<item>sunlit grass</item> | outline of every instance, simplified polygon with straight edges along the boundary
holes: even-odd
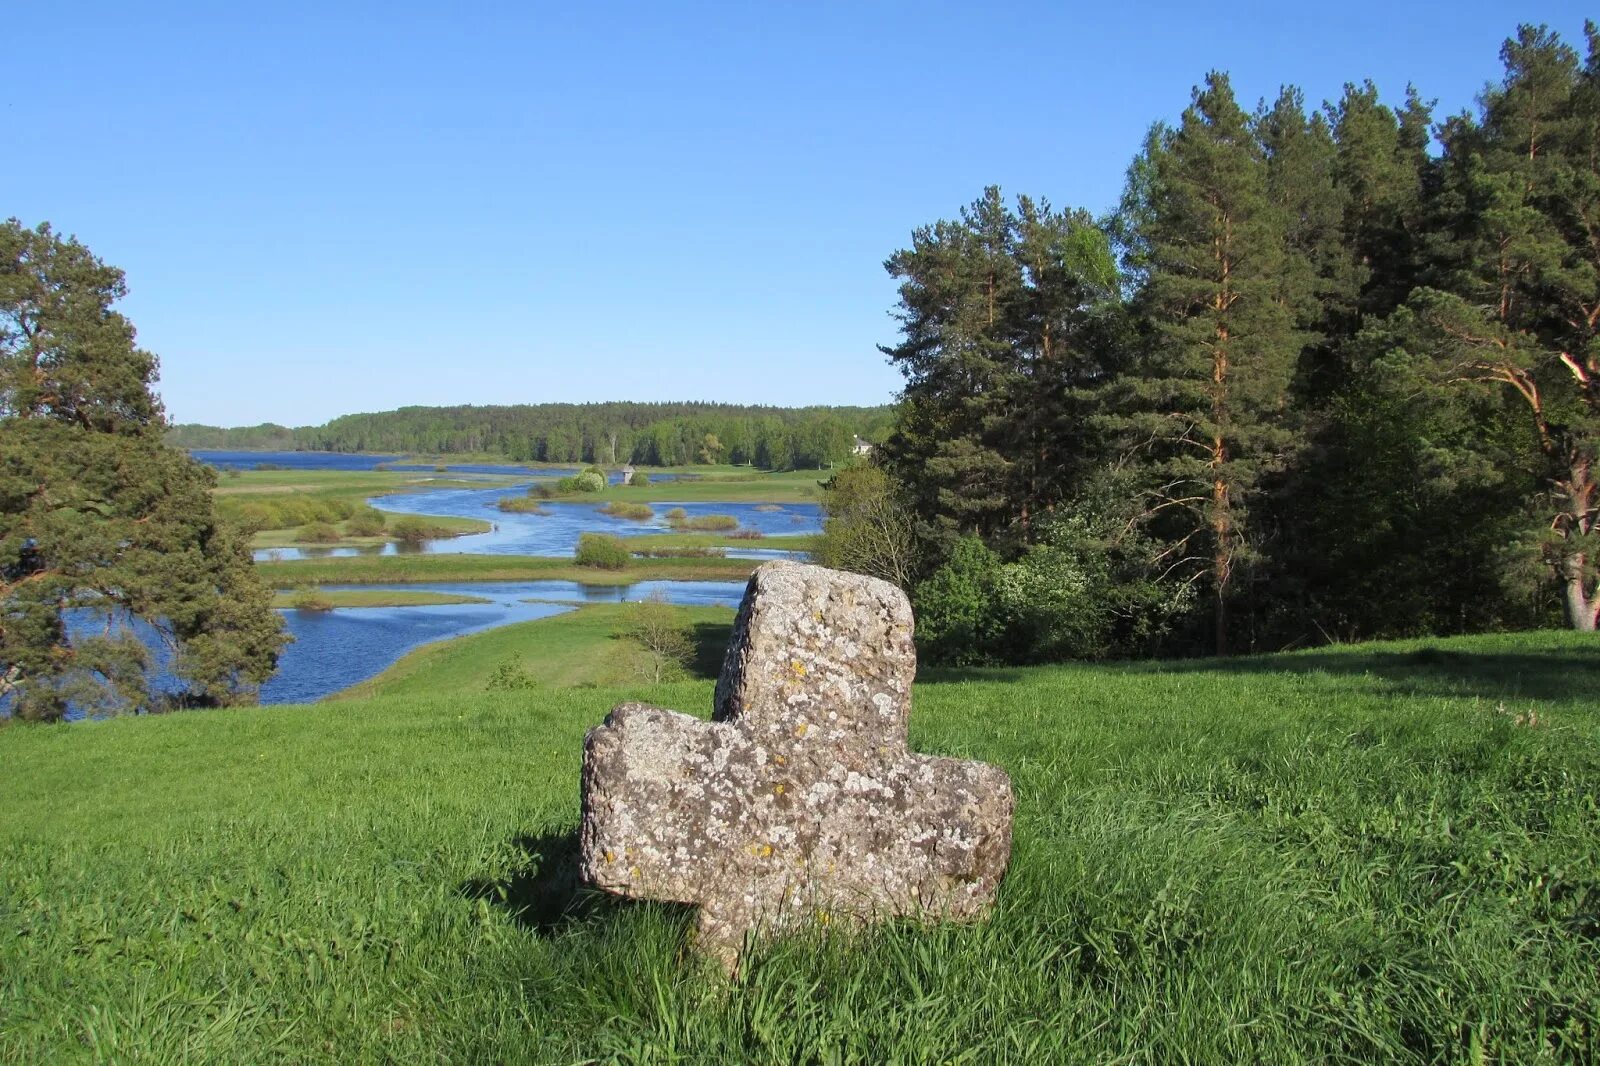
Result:
[[[911,738],[917,749],[991,760],[1012,773],[1018,802],[1013,863],[992,922],[964,928],[886,928],[857,942],[802,937],[763,949],[731,988],[684,951],[685,913],[667,906],[574,904],[569,877],[583,734],[619,700],[637,697],[704,714],[711,682],[476,694],[449,679],[410,697],[0,731],[7,800],[0,812],[0,1060],[898,1063],[1595,1061],[1600,1010],[1600,649],[1590,637],[1538,634],[1351,648],[1226,662],[1047,668],[935,676],[917,688]]]

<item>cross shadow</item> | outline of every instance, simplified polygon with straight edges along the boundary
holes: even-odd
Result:
[[[693,624],[690,635],[694,653],[688,668],[693,678],[715,680],[720,674],[727,648],[732,636],[732,620],[725,622],[697,622]]]
[[[583,886],[579,877],[579,841],[576,829],[564,832],[517,836],[512,844],[523,856],[508,875],[494,879],[482,878],[466,881],[457,891],[469,900],[484,900],[509,912],[517,924],[540,936],[549,936],[565,925],[595,920],[617,910],[622,901],[603,892]]]

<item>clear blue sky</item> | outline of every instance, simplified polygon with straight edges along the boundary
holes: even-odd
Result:
[[[990,183],[1101,212],[1116,202],[1125,168],[1152,120],[1175,118],[1208,68],[1227,69],[1247,104],[1292,82],[1317,102],[1368,76],[1396,101],[1411,80],[1446,113],[1463,110],[1499,71],[1498,46],[1519,21],[1544,22],[1581,45],[1583,8],[1574,2],[1351,3],[1293,4],[535,4],[17,4],[6,13],[8,152],[0,214],[51,222],[127,272],[132,294],[122,307],[163,362],[161,390],[174,421],[316,423],[340,413],[415,404],[694,399],[785,404],[888,402],[900,382],[874,346],[894,339],[894,288],[881,266],[917,225],[952,215]]]

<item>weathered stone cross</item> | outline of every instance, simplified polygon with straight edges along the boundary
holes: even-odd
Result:
[[[814,921],[861,922],[897,916],[973,918],[986,912],[1009,861],[1013,801],[1008,775],[987,764],[908,753],[907,724],[915,665],[910,605],[891,583],[808,565],[774,562],[760,567],[750,580],[715,694],[713,722],[637,703],[622,704],[587,735],[583,778],[582,874],[590,884],[624,896],[697,904],[701,908],[697,944],[732,970],[749,930],[761,934]]]

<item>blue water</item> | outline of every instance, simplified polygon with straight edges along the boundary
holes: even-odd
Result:
[[[741,528],[758,531],[767,537],[821,532],[820,506],[813,503],[771,504],[661,501],[651,504],[656,517],[643,521],[618,518],[600,512],[601,503],[548,502],[545,514],[507,513],[496,509],[499,498],[524,495],[526,484],[502,488],[450,488],[374,498],[370,502],[380,510],[435,516],[467,517],[493,523],[492,532],[430,542],[421,551],[438,554],[465,554],[573,556],[581,532],[601,532],[623,537],[671,531],[664,517],[669,510],[680,506],[690,517],[717,514],[734,516]],[[353,547],[262,549],[255,553],[258,560],[396,553],[405,549],[389,545],[362,549]],[[794,558],[803,555],[754,540],[745,548],[730,550],[728,554],[752,558]]]
[[[487,599],[489,603],[391,608],[349,608],[323,612],[283,611],[289,631],[296,639],[281,656],[279,671],[262,689],[262,703],[311,702],[377,675],[406,653],[426,643],[563,613],[573,604],[601,602],[637,602],[654,597],[679,605],[737,607],[746,583],[703,581],[646,581],[627,586],[587,586],[564,581],[446,583],[381,586],[323,586],[327,590],[362,589],[439,592]]]
[[[466,583],[360,587],[435,591],[487,599],[490,603],[417,607],[340,609],[328,612],[283,612],[295,642],[284,651],[278,673],[262,688],[263,703],[311,702],[376,675],[409,651],[433,641],[561,613],[577,602],[633,602],[658,594],[675,604],[737,606],[745,583],[646,581],[631,585],[589,586],[568,582],[540,582]],[[369,502],[383,511],[426,515],[476,518],[493,524],[492,532],[431,542],[418,550],[391,545],[367,548],[343,547],[259,550],[256,559],[392,554],[402,551],[465,554],[571,556],[582,532],[597,531],[625,537],[670,531],[664,515],[677,506],[691,516],[725,514],[768,537],[821,532],[821,514],[817,504],[782,504],[675,502],[651,503],[656,517],[641,522],[601,514],[599,503],[549,502],[543,515],[500,512],[496,506],[501,497],[524,495],[532,479],[492,488],[443,488],[375,498]],[[395,456],[302,452],[195,451],[194,456],[215,466],[250,468],[262,462],[295,469],[370,470],[385,462],[396,470],[433,471],[429,465],[394,465]],[[461,463],[448,468],[457,473],[563,476],[574,470]],[[730,556],[758,559],[805,557],[754,538],[748,546],[727,551]]]

